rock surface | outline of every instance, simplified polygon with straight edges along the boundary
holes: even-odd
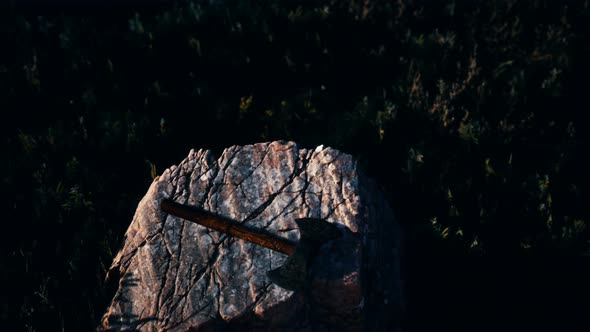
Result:
[[[125,240],[110,269],[108,278],[119,285],[98,329],[105,330],[149,331],[226,331],[230,330],[281,331],[329,331],[398,330],[402,300],[400,270],[400,233],[390,208],[373,183],[362,174],[351,156],[330,148],[305,149],[292,142],[277,141],[244,146],[235,146],[225,149],[218,160],[210,150],[191,151],[181,163],[166,170],[152,184],[137,208],[134,218],[125,235]],[[177,202],[197,206],[241,222],[249,227],[263,229],[294,241],[300,236],[293,219],[304,217],[321,218],[341,225],[344,236],[323,246],[311,265],[310,289],[300,292],[287,291],[271,283],[265,273],[281,265],[287,259],[285,255],[224,235],[160,211],[159,204],[163,198],[171,198]]]

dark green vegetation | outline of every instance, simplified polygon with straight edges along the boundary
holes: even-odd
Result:
[[[357,156],[363,168],[382,185],[406,230],[407,330],[508,330],[550,326],[565,332],[577,324],[588,324],[587,259],[589,204],[588,122],[582,121],[588,110],[590,14],[588,2],[530,1],[399,1],[394,2],[314,1],[299,5],[292,2],[262,1],[255,5],[230,0],[223,6],[210,5],[207,1],[134,8],[112,7],[41,9],[3,7],[0,11],[0,109],[3,115],[1,168],[2,184],[2,251],[0,257],[0,323],[20,331],[92,331],[112,295],[103,280],[137,204],[154,176],[182,159],[192,147],[220,150],[231,145],[279,139],[293,140],[309,147],[326,144]]]

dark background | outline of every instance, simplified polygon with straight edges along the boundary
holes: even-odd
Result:
[[[230,146],[285,138],[311,148],[322,143],[354,155],[364,171],[376,180],[389,199],[406,234],[404,268],[406,311],[403,326],[405,331],[443,331],[530,330],[588,331],[589,180],[587,107],[590,9],[587,1],[238,1],[60,1],[11,1],[0,5],[0,108],[2,112],[1,159],[3,228],[0,261],[0,324],[16,331],[94,331],[113,294],[103,281],[139,201],[154,176],[183,159],[191,148],[221,150]]]

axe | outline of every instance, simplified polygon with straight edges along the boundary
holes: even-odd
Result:
[[[297,244],[287,239],[281,238],[263,230],[257,230],[247,227],[236,221],[196,207],[177,203],[170,199],[164,199],[161,203],[161,209],[165,212],[237,238],[280,252],[289,256],[282,266],[267,272],[267,274],[271,281],[282,288],[295,291],[303,289],[306,281],[309,262],[325,242],[338,238],[342,235],[340,231],[336,225],[321,219],[313,218],[306,218],[294,219],[300,231],[300,239]]]

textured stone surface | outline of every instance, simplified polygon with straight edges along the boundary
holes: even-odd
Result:
[[[331,148],[304,149],[292,142],[280,141],[243,146],[234,146],[226,149],[218,159],[208,150],[191,151],[181,163],[166,170],[152,184],[138,206],[133,220],[126,233],[123,247],[116,256],[109,272],[109,280],[119,283],[113,300],[103,318],[101,329],[111,330],[170,331],[275,330],[286,331],[356,331],[380,328],[396,331],[402,302],[399,263],[400,234],[390,209],[373,183],[360,173],[352,157]],[[281,265],[286,259],[285,255],[222,234],[162,212],[158,205],[163,198],[171,198],[180,203],[198,206],[241,222],[253,228],[261,228],[297,242],[299,234],[293,219],[304,217],[320,218],[342,225],[344,236],[323,246],[311,265],[312,279],[308,290],[300,292],[287,291],[269,282],[266,272]]]

